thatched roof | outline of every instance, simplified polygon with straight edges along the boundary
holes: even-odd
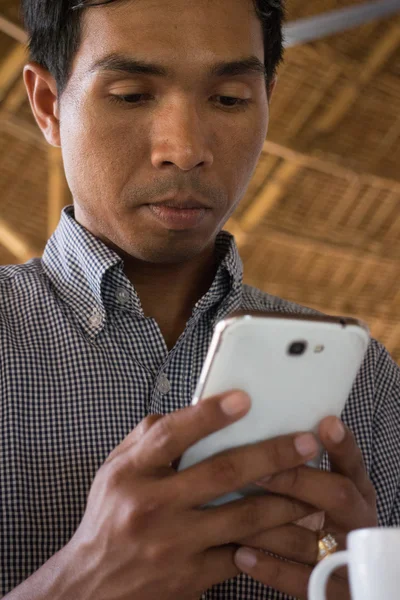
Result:
[[[374,335],[400,360],[400,18],[391,17],[326,39],[287,50],[272,105],[270,129],[262,157],[247,193],[228,227],[236,236],[245,263],[245,281],[270,292],[329,313],[359,316],[368,322]],[[0,193],[0,264],[22,262],[42,252],[45,242],[57,223],[61,206],[69,201],[60,167],[59,152],[47,148],[31,115],[21,78],[24,47],[8,35],[0,33]],[[289,5],[290,21],[357,2],[334,0],[290,0]],[[0,0],[0,15],[18,23],[18,1]]]

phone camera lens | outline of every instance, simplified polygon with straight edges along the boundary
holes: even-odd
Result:
[[[304,354],[305,351],[307,347],[307,343],[303,341],[297,341],[290,344],[288,352],[291,356],[292,355],[298,356]]]

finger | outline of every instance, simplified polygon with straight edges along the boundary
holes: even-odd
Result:
[[[294,524],[313,531],[321,531],[324,527],[325,517],[325,513],[326,512],[322,511],[317,512],[295,521]]]
[[[203,505],[225,494],[239,489],[263,477],[283,471],[306,462],[318,454],[318,444],[313,435],[308,433],[282,436],[255,444],[240,447],[222,452],[178,473],[174,479],[174,485],[179,495],[187,500],[186,504],[194,507]],[[307,442],[307,446],[302,442]]]
[[[281,592],[295,597],[299,600],[307,600],[308,596],[308,583],[312,571],[312,567],[279,559],[259,551],[245,547],[241,547],[236,553],[234,559],[237,566],[242,572],[246,573],[256,580]],[[344,580],[333,576],[329,581],[328,594],[328,598],[332,600],[335,599],[346,600],[350,598],[348,588],[348,583]]]
[[[341,421],[335,417],[327,417],[319,424],[319,436],[328,453],[331,465],[332,471],[340,474],[350,479],[365,498],[369,498],[374,493],[374,489],[366,471],[362,453],[356,442],[353,434],[347,426]]]
[[[324,510],[335,523],[341,528],[349,531],[358,527],[369,527],[370,511],[367,503],[350,479],[336,473],[326,472],[310,467],[302,466],[278,474],[266,482],[257,482],[257,484],[272,492],[299,500],[304,503],[311,504],[320,510]]]
[[[288,524],[261,532],[255,535],[241,539],[239,544],[266,551],[296,562],[311,565],[316,565],[318,554],[318,533],[306,529],[292,524]]]
[[[248,546],[275,554],[283,558],[304,564],[315,565],[317,561],[319,549],[318,547],[319,533],[293,524],[288,524],[277,528],[264,531],[256,535],[245,538],[240,541],[240,545]],[[346,534],[339,534],[335,533],[335,540],[337,541],[339,550],[346,548]]]
[[[133,446],[140,440],[143,436],[159,419],[163,418],[163,415],[149,415],[138,424],[118,446],[110,453],[105,462],[108,462],[117,456]]]
[[[228,546],[217,548],[210,548],[200,556],[200,563],[199,568],[201,587],[199,596],[214,585],[221,583],[238,575],[239,570],[234,561],[234,556],[237,549],[237,545],[226,545]]]
[[[214,432],[225,427],[238,420],[246,414],[250,407],[250,399],[248,395],[238,390],[212,397],[195,405],[170,413],[159,420],[139,441],[135,458],[135,467],[147,472],[169,465],[182,455],[186,449],[201,439]]]
[[[314,512],[314,508],[310,506],[293,500],[272,495],[255,496],[216,507],[210,508],[206,511],[202,511],[199,521],[199,528],[208,532],[207,543],[211,546],[220,546],[231,542],[242,543],[242,538],[255,535],[263,531],[285,524]]]

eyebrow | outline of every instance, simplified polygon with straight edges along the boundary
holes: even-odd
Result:
[[[93,64],[88,72],[93,73],[101,71],[106,71],[126,73],[132,75],[147,75],[163,77],[167,77],[172,73],[165,66],[158,64],[140,60],[136,60],[130,57],[119,54],[113,53],[100,59]],[[255,56],[248,56],[248,57],[231,61],[223,61],[216,63],[209,68],[208,75],[212,77],[222,77],[255,74],[260,74],[266,77],[267,73],[265,65]]]

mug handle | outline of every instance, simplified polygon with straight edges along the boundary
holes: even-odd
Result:
[[[309,582],[308,591],[308,596],[309,600],[326,600],[326,593],[327,581],[331,573],[339,567],[348,563],[348,551],[341,551],[330,555],[319,562],[312,572]]]

